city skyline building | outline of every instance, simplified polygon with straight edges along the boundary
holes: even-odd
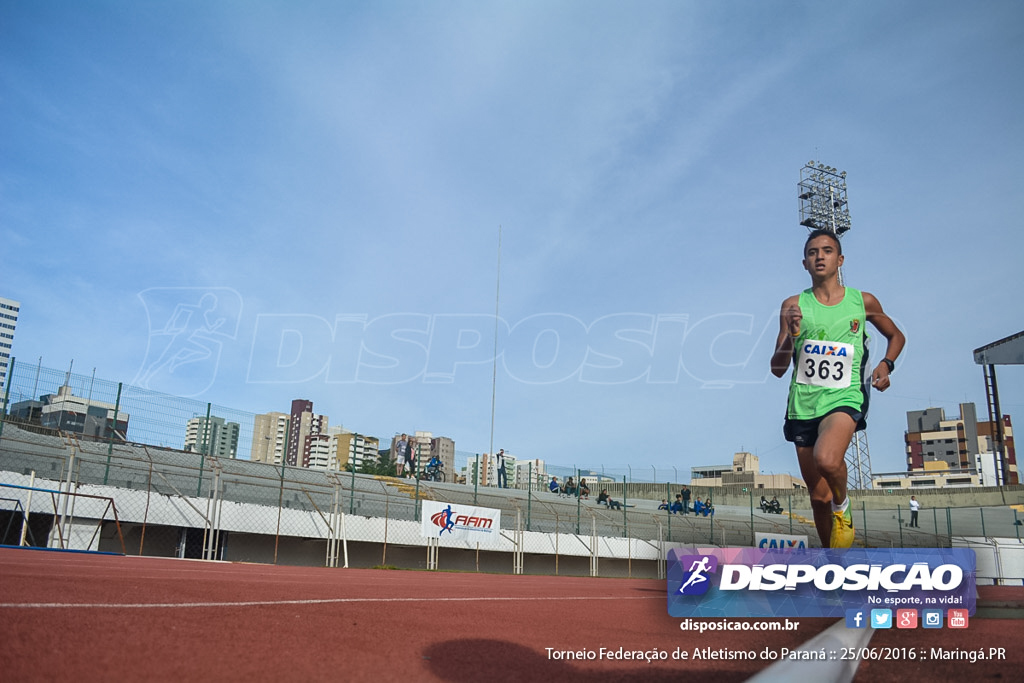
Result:
[[[907,412],[907,428],[905,439],[907,470],[909,474],[927,473],[931,476],[941,472],[978,474],[978,466],[994,457],[997,424],[990,421],[978,421],[975,403],[960,403],[958,417],[948,418],[942,407],[931,407],[927,409]],[[1002,429],[1004,456],[1006,462],[1007,484],[1017,484],[1019,480],[1013,437],[1011,416],[1002,415]]]
[[[282,463],[286,449],[289,426],[289,415],[279,412],[269,412],[254,416],[254,424],[252,442],[250,453],[250,460],[278,465]]]
[[[379,462],[379,438],[366,436],[339,429],[338,433],[332,434],[330,458],[328,469],[337,470],[345,470],[350,461],[357,471],[367,464]]]
[[[240,425],[234,422],[228,422],[222,417],[212,416],[208,419],[204,416],[190,419],[187,423],[184,450],[213,456],[233,459],[237,457]]]
[[[511,474],[509,478],[510,485],[515,487],[526,486],[532,483],[533,488],[545,488],[549,482],[544,461],[540,459],[530,459],[520,460],[506,454],[506,457],[511,457],[511,471],[507,463],[506,468]]]
[[[753,489],[807,489],[803,480],[788,473],[761,473],[758,456],[748,452],[736,452],[733,457],[733,465],[718,465],[691,467],[690,486],[710,487],[741,486]]]
[[[41,406],[39,414],[40,426],[97,438],[112,438],[117,441],[125,442],[130,415],[113,404],[75,396],[69,386],[65,385],[58,388],[58,393],[41,396],[39,400]]]
[[[20,310],[20,302],[0,296],[0,401],[3,401],[6,396],[7,377],[10,370],[11,357],[16,328]]]
[[[294,466],[309,467],[314,441],[317,445],[317,455],[319,463],[321,441],[320,434],[327,435],[329,424],[327,416],[317,414],[313,412],[313,402],[306,399],[296,399],[292,401],[290,417],[290,432],[287,445],[287,464]]]
[[[332,449],[332,445],[333,439],[332,435],[325,432],[311,433],[308,438],[308,455],[305,466],[310,469],[336,469],[336,467],[331,467],[332,457],[332,450],[334,450],[336,455],[336,449]]]
[[[429,450],[428,461],[436,455],[442,463],[444,470],[447,474],[447,481],[453,481],[455,470],[455,442],[451,438],[442,436],[436,437],[431,436],[429,443]]]

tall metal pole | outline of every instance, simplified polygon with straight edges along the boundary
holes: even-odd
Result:
[[[498,241],[498,248],[496,292],[495,322],[494,345],[494,354],[492,374],[492,391],[491,414],[489,455],[494,453],[494,435],[496,392],[497,359],[498,351],[498,342],[500,299],[500,278],[501,256],[501,227],[499,224]]]

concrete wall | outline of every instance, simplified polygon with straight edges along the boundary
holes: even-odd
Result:
[[[219,510],[220,548],[216,560],[304,566],[327,566],[329,530],[325,519],[309,511],[285,509],[280,511],[257,504],[224,501]],[[207,501],[200,498],[148,495],[144,492],[110,486],[82,485],[77,492],[116,499],[124,552],[149,556],[201,558],[205,532],[204,514],[214,515]],[[642,539],[598,536],[596,549],[592,548],[593,539],[588,535],[523,531],[524,573],[589,576],[592,551],[598,553],[600,576],[657,577],[661,552],[655,542]],[[412,569],[427,569],[427,542],[419,522],[358,515],[345,515],[344,527],[348,566],[365,568],[383,566]],[[463,540],[439,539],[438,569],[510,573],[514,571],[514,546],[511,529],[504,529],[490,548]],[[104,515],[105,502],[75,498],[76,517],[68,526],[64,547],[121,553],[122,547],[112,515]],[[7,496],[21,500],[35,521],[54,518],[52,496],[37,494],[29,503],[26,489],[7,489]],[[6,471],[1,478],[11,485],[28,486],[28,477]],[[60,489],[60,482],[37,478],[33,483],[36,488]],[[345,546],[338,547],[338,565],[346,563]]]

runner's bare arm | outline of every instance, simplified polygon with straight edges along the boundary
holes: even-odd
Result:
[[[780,324],[774,353],[771,359],[771,371],[775,376],[780,378],[784,376],[793,361],[794,338],[799,335],[802,316],[798,303],[800,298],[797,294],[786,299],[782,304],[780,312]]]
[[[906,340],[904,335],[885,312],[876,297],[867,292],[863,292],[864,303],[867,321],[871,323],[887,341],[887,347],[883,358],[894,362],[903,350]],[[888,365],[881,360],[872,372],[872,386],[881,391],[886,390],[890,385],[889,377],[890,373]]]

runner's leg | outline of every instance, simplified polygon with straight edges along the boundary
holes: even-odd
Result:
[[[828,482],[821,475],[815,462],[813,446],[797,446],[796,449],[802,477],[808,488],[815,525],[823,548],[828,548],[833,518],[831,509],[832,495]]]
[[[839,504],[847,499],[847,481],[848,475],[845,457],[857,425],[851,416],[842,412],[836,412],[825,417],[820,424],[817,440],[814,446],[814,460],[821,475],[827,482],[832,495],[832,502]]]
[[[815,461],[823,478],[828,482],[832,496],[833,523],[829,543],[830,548],[851,548],[855,540],[855,533],[850,502],[847,496],[847,471],[845,456],[856,428],[856,422],[852,416],[842,412],[836,412],[824,418],[819,426],[818,437],[815,446]]]

